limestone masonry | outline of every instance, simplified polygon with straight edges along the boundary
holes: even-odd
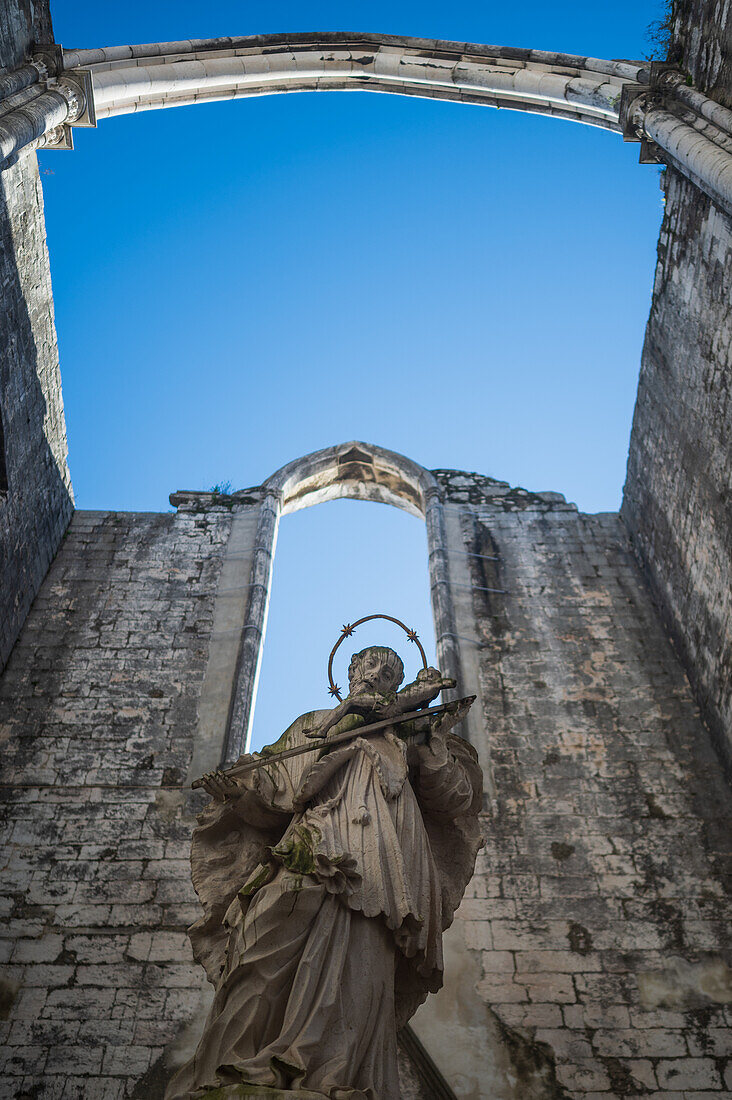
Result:
[[[622,512],[665,619],[674,636],[695,689],[726,760],[732,762],[732,316],[732,220],[671,167],[667,169],[665,214],[660,233],[653,301],[645,339]],[[677,25],[680,60],[697,85],[728,107],[732,107],[732,56],[729,5],[696,3],[688,23]]]
[[[0,985],[0,1100],[161,1100],[167,1081],[194,1049],[212,996],[185,932],[201,911],[190,884],[189,839],[205,796],[189,789],[191,779],[242,751],[251,716],[280,516],[340,496],[393,504],[425,519],[439,667],[477,698],[462,728],[483,766],[485,846],[455,923],[445,935],[446,985],[418,1011],[400,1043],[401,1095],[407,1100],[707,1100],[732,1094],[731,805],[725,771],[732,759],[732,225],[722,194],[732,179],[730,11],[726,0],[679,0],[670,55],[677,104],[695,103],[687,122],[718,169],[716,199],[679,143],[664,152],[666,202],[621,514],[584,515],[557,493],[536,493],[472,472],[427,469],[370,443],[348,442],[297,458],[260,485],[228,494],[179,491],[166,514],[73,511],[40,181],[28,136],[39,100],[58,104],[63,96],[39,78],[37,47],[53,43],[46,3],[0,0],[0,138],[18,142],[0,177],[0,738],[2,753]],[[372,80],[409,82],[435,59],[466,79],[479,63],[481,103],[506,94],[510,82],[562,76],[543,108],[642,138],[644,159],[659,151],[607,88],[629,82],[648,119],[662,113],[663,68],[482,47],[456,54],[444,44],[366,36]],[[125,46],[94,61],[110,112],[133,109],[136,56]],[[226,80],[256,47],[225,43]],[[331,53],[317,64],[341,65],[344,35],[322,35]],[[464,86],[432,91],[468,99]]]
[[[35,157],[26,157],[0,173],[0,449],[0,605],[0,667],[4,664],[71,516],[73,501],[67,462],[67,447],[40,179]],[[29,10],[10,1],[0,4],[0,65],[12,69],[22,62],[35,34],[49,35],[48,9],[35,10],[35,27]]]
[[[452,957],[461,953],[475,992],[443,991],[449,1019],[479,1015],[482,1067],[454,1057],[454,1038],[418,1014],[414,1028],[458,1096],[533,1097],[643,1095],[643,1088],[679,1098],[722,1090],[729,1042],[728,905],[730,806],[722,775],[681,667],[666,637],[618,516],[584,516],[569,505],[456,471],[437,473],[449,519],[448,556],[468,577],[459,621],[476,664],[484,728],[491,732],[483,771],[493,792],[483,817],[487,845],[453,931]],[[199,913],[190,884],[188,850],[194,811],[204,799],[184,786],[196,734],[196,715],[215,612],[217,582],[236,508],[231,498],[174,515],[76,513],[8,665],[0,690],[0,723],[5,739],[8,965],[4,990],[9,1013],[4,1081],[17,1081],[17,1095],[82,1095],[158,1097],[171,1070],[190,1051],[207,997],[203,973],[191,960],[185,929]]]

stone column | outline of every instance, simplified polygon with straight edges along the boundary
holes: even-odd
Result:
[[[249,740],[260,668],[269,602],[272,568],[281,509],[281,494],[273,489],[268,489],[260,505],[256,531],[252,550],[247,609],[241,637],[234,690],[223,759],[225,763],[233,762],[245,750]]]

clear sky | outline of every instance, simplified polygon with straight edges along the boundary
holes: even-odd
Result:
[[[360,438],[399,451],[428,467],[473,469],[536,490],[559,490],[586,511],[615,510],[619,505],[662,206],[656,167],[638,165],[638,146],[580,124],[481,107],[352,92],[276,96],[141,114],[102,122],[96,131],[75,131],[75,152],[41,154],[72,471],[78,507],[161,511],[173,489],[256,485],[292,457],[338,442]],[[95,0],[51,0],[56,39],[67,47],[295,30],[361,30],[523,46],[605,57],[644,57],[646,28],[659,14],[658,3],[620,0],[614,4],[457,2],[291,3],[191,2],[100,4]],[[268,732],[299,709],[326,704],[321,694],[302,700],[308,684],[324,682],[327,654],[343,621],[377,609],[400,615],[429,633],[423,527],[417,520],[383,507],[338,501],[283,520],[257,721]],[[300,687],[282,693],[296,663]],[[306,670],[293,654],[307,638]]]

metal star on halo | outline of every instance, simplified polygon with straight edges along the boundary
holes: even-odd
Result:
[[[329,694],[334,697],[338,696],[340,691],[338,684],[334,684],[329,690]]]
[[[353,635],[354,628],[351,624],[347,623],[342,628],[342,634],[344,638]]]
[[[415,630],[409,629],[407,632],[408,641],[412,642],[416,642],[419,636]]]

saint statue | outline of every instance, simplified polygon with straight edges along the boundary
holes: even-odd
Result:
[[[261,1096],[345,1100],[398,1100],[397,1031],[442,983],[442,937],[470,879],[481,840],[477,818],[482,799],[482,775],[472,746],[447,731],[462,715],[454,706],[426,709],[442,690],[456,684],[433,668],[423,668],[415,681],[398,691],[404,676],[402,661],[393,649],[372,646],[353,656],[349,670],[350,695],[333,709],[305,713],[259,755],[242,757],[228,772],[212,772],[199,782],[213,798],[200,816],[192,847],[192,878],[205,914],[190,930],[193,949],[217,991],[195,1055],[171,1080],[165,1100]],[[381,729],[360,736],[357,729],[381,721]],[[307,746],[308,750],[281,760],[281,753]],[[406,723],[399,717],[415,710],[424,713]]]

